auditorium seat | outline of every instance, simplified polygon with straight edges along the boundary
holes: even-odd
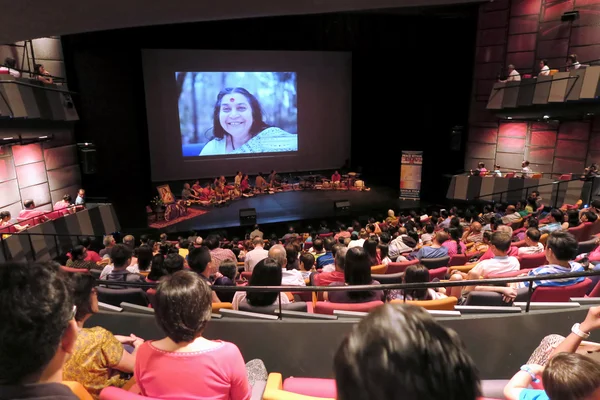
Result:
[[[569,302],[571,297],[584,297],[588,290],[588,289],[592,282],[589,278],[585,278],[582,282],[573,285],[560,287],[550,287],[540,286],[535,289],[531,297],[531,302]]]
[[[430,270],[442,267],[447,267],[449,263],[450,259],[449,255],[444,257],[436,258],[424,258],[420,260],[420,263]]]
[[[273,315],[275,311],[279,309],[279,304],[274,304],[269,306],[265,306],[259,307],[248,304],[246,300],[239,303],[239,311],[243,311],[256,313]],[[282,304],[281,307],[282,310],[303,312],[307,312],[312,313],[313,311],[312,303],[302,302],[295,302],[287,304]]]
[[[403,275],[404,277],[404,272],[398,272],[400,273],[388,274],[379,275],[373,274],[371,275],[372,279],[377,281],[381,284],[389,284],[402,283]]]
[[[571,180],[572,178],[572,174],[568,173],[570,174],[564,174],[560,175],[559,180],[565,181],[567,180]]]
[[[457,254],[450,257],[450,262],[449,260],[448,266],[458,266],[466,264],[468,262],[468,258],[466,254]]]
[[[597,246],[596,242],[597,238],[593,238],[588,240],[581,242],[578,243],[578,247],[577,254],[581,254],[588,253],[592,252]]]
[[[445,279],[448,269],[447,267],[442,267],[438,268],[429,270],[430,281],[431,281],[436,278],[440,280]]]
[[[62,381],[61,383],[66,386],[68,386],[71,391],[77,396],[79,400],[93,400],[93,398],[81,383],[74,381]]]
[[[326,233],[319,234],[317,235],[321,238],[331,237],[333,236],[333,232],[330,232]]]
[[[507,174],[506,172],[505,178],[513,178],[515,177],[515,173],[513,172],[508,172]]]
[[[308,396],[301,393],[294,393],[283,390],[283,376],[279,373],[270,373],[266,384],[262,399],[265,400],[332,400],[336,397],[320,397]],[[295,383],[291,386],[295,388],[299,385]],[[325,387],[318,386],[324,389]],[[301,377],[296,379],[302,379]],[[106,399],[110,400],[114,399]]]
[[[126,302],[137,305],[144,306],[148,306],[149,302],[146,293],[140,288],[113,289],[100,286],[97,288],[98,292],[98,300],[101,302],[116,306],[120,306],[121,302]]]
[[[540,266],[548,264],[545,254],[545,252],[534,254],[528,254],[522,255],[517,257],[519,261],[520,265],[520,269],[527,269],[536,268]]]
[[[590,239],[593,226],[593,223],[589,222],[585,222],[576,227],[569,228],[568,231],[570,233],[579,241],[577,242],[583,242],[589,239]]]
[[[406,269],[408,266],[413,265],[419,264],[419,260],[410,260],[412,261],[395,262],[391,262],[387,264],[388,268],[386,272],[386,274],[390,274],[403,273]]]
[[[505,278],[514,277],[522,275],[527,275],[529,271],[530,271],[534,268],[530,268],[526,269],[522,269],[504,273],[496,274],[494,274],[487,276],[487,279]]]
[[[458,271],[466,273],[470,271],[472,269],[478,264],[476,263],[473,263],[464,265],[457,266],[453,266],[448,268],[450,273],[451,273],[454,271]]]
[[[376,265],[371,267],[371,274],[384,274],[387,272],[388,266],[383,264],[379,265]]]
[[[392,300],[391,303],[394,304],[404,304],[402,303],[410,304],[421,307],[428,310],[445,310],[450,311],[454,310],[454,306],[457,304],[458,300],[456,297],[451,296],[442,299],[430,300],[413,300],[404,302],[404,300]]]
[[[333,315],[334,310],[349,311],[364,312],[368,312],[375,308],[384,304],[382,301],[375,301],[363,303],[335,303],[323,301],[317,301],[314,308],[314,313],[321,314]]]
[[[219,314],[219,310],[222,309],[233,309],[233,307],[232,303],[226,302],[214,302],[216,303],[212,303],[212,313],[217,314]]]
[[[250,280],[251,276],[252,276],[252,272],[248,271],[245,271],[241,273],[241,277],[245,279]]]

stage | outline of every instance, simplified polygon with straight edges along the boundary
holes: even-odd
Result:
[[[323,190],[307,190],[282,192],[259,195],[249,198],[243,198],[231,201],[223,206],[206,208],[207,213],[172,225],[162,229],[160,231],[173,232],[202,231],[240,226],[239,211],[246,208],[256,208],[257,224],[268,224],[303,220],[339,218],[344,221],[364,216],[386,215],[388,209],[392,208],[397,211],[403,209],[419,208],[424,205],[420,201],[398,199],[398,189],[394,190],[382,187],[371,187],[371,191]],[[336,211],[334,207],[334,201],[348,200],[351,205],[349,211]]]

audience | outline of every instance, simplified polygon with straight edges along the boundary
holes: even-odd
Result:
[[[248,286],[282,286],[282,269],[276,259],[269,257],[257,263],[250,279]],[[254,292],[236,291],[232,301],[233,309],[238,310],[241,303],[246,302],[252,306],[259,307],[272,305],[281,302],[281,304],[288,304],[292,301],[285,293],[271,292]]]
[[[60,267],[53,263],[46,264],[34,263],[29,264],[7,263],[0,265],[0,366],[0,399],[36,399],[75,400],[79,398],[66,386],[61,384],[63,377],[63,367],[67,359],[75,350],[78,328],[75,318],[76,310],[70,288]]]
[[[70,252],[71,256],[69,260],[67,261],[66,266],[71,268],[82,269],[88,269],[86,270],[94,269],[97,267],[96,263],[91,261],[87,260],[88,256],[88,252],[87,248],[81,245],[77,245]]]
[[[332,251],[332,249],[334,242],[330,237],[327,237],[322,240],[323,243],[324,253],[319,255],[316,259],[316,268],[321,269],[328,265],[334,264],[334,257]],[[320,242],[320,239],[316,240]],[[314,243],[312,247],[315,247]]]
[[[349,248],[346,253],[344,271],[344,282],[332,282],[328,286],[335,286],[372,285],[380,284],[371,278],[371,267],[369,257],[363,248],[359,247]],[[372,291],[337,291],[325,293],[326,300],[335,303],[362,303],[380,300],[384,298],[382,290],[374,290]]]
[[[426,311],[415,306],[387,304],[374,310],[352,329],[351,333],[343,340],[335,355],[334,368],[338,400],[394,399],[413,400],[434,400],[438,399],[459,400],[474,400],[481,395],[478,371],[457,334],[441,325]]]
[[[466,245],[461,241],[462,235],[462,228],[452,227],[447,230],[449,238],[443,241],[442,246],[447,249],[447,255],[451,257],[457,255],[463,255],[467,252]]]
[[[268,257],[268,251],[263,248],[264,243],[262,237],[255,236],[252,240],[252,242],[254,249],[246,253],[244,260],[244,271],[252,272],[256,264],[260,261]]]
[[[345,272],[344,274],[346,256],[348,249],[346,246],[339,248],[336,252],[334,265],[336,270],[329,272],[323,272],[312,275],[313,281],[314,286],[328,286],[334,282],[338,282],[343,284],[345,281]]]
[[[310,252],[305,252],[300,255],[299,264],[302,275],[305,280],[310,278],[311,273],[315,272],[316,270],[314,266],[315,262],[315,258]]]
[[[430,246],[425,246],[417,251],[415,257],[420,260],[424,259],[439,258],[448,256],[448,248],[442,245],[449,239],[449,235],[443,231],[438,231],[433,238],[433,244]]]
[[[166,399],[199,398],[229,399],[250,399],[251,391],[243,358],[237,346],[228,342],[207,340],[202,335],[212,313],[210,287],[199,275],[188,271],[179,271],[173,275],[164,277],[158,285],[155,297],[156,322],[167,336],[159,341],[146,341],[139,349],[136,356],[135,371],[136,382],[144,396]]]
[[[126,244],[116,244],[111,251],[111,259],[113,263],[112,265],[107,265],[103,270],[100,276],[101,280],[126,282],[133,283],[141,283],[145,282],[145,278],[139,274],[139,270],[137,264],[131,266],[132,256],[132,251]],[[113,288],[124,288],[122,287],[116,286]]]
[[[387,296],[388,300],[398,299],[415,300],[435,300],[447,297],[443,288],[423,288],[419,289],[414,289],[404,290],[396,289],[390,290]],[[420,264],[410,265],[405,271],[403,278],[403,283],[423,283],[430,282],[429,270],[424,266]]]
[[[287,265],[287,254],[285,249],[283,245],[276,245],[269,249],[268,256],[276,260],[282,270],[282,285],[287,286],[306,286],[304,279],[300,271],[292,267]]]
[[[207,247],[203,246],[201,247],[192,249],[188,257],[188,264],[191,270],[193,271],[203,280],[209,285],[213,284],[210,282],[211,271],[214,269],[213,264],[214,262],[211,256],[210,250]],[[212,302],[216,303],[221,301],[220,300],[215,292],[216,291],[212,291]]]
[[[72,280],[74,301],[76,308],[75,320],[79,331],[72,354],[65,364],[63,375],[64,380],[80,382],[94,398],[98,398],[101,390],[108,386],[122,387],[126,383],[126,379],[121,378],[119,371],[127,373],[133,373],[137,349],[144,341],[134,335],[126,336],[114,335],[102,327],[84,328],[85,322],[94,314],[98,312],[98,295],[95,279],[89,275],[81,274],[73,274]],[[124,349],[123,344],[134,346],[131,354]]]
[[[105,235],[103,241],[104,249],[100,250],[99,255],[99,256],[103,258],[107,257],[110,258],[110,254],[113,247],[115,246],[116,242],[113,236],[111,235]]]
[[[548,218],[549,222],[548,224],[540,227],[539,229],[542,234],[554,232],[556,230],[563,229],[564,215],[562,211],[558,209],[552,209]]]
[[[518,249],[518,256],[524,255],[528,255],[541,253],[545,250],[543,244],[539,242],[541,235],[539,230],[535,228],[530,228],[526,231],[526,235],[524,240],[526,245]]]
[[[20,232],[28,228],[30,224],[21,225],[17,223],[11,223],[11,213],[8,211],[1,211],[0,214],[0,228],[3,228],[11,226],[17,231],[15,232]]]

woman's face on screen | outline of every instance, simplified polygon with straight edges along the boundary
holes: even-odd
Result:
[[[243,137],[247,135],[253,123],[252,110],[248,100],[247,100],[245,96],[239,93],[232,93],[224,96],[221,101],[220,112],[220,122],[223,129],[229,134],[236,137]]]

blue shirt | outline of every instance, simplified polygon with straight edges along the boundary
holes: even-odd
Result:
[[[565,268],[558,265],[549,265],[541,266],[530,271],[529,270],[528,276],[540,276],[550,274],[554,274],[576,272],[583,272],[584,270],[582,265],[574,261],[570,261],[570,268]],[[573,285],[582,282],[586,277],[573,277],[571,278],[566,278],[555,280],[536,280],[532,282],[535,289],[537,286],[556,287],[561,287]],[[529,282],[524,282],[525,286],[529,287]]]
[[[420,260],[424,258],[426,259],[446,257],[448,254],[448,249],[445,247],[436,248],[429,246],[424,246],[416,253],[416,257]]]
[[[519,400],[550,400],[548,396],[545,392],[544,390],[527,389],[524,389],[520,392],[519,396]]]
[[[562,228],[562,224],[557,222],[555,222],[539,228],[539,230],[542,234],[546,233],[550,233],[554,231],[558,230]]]
[[[329,251],[324,254],[318,257],[316,261],[316,268],[318,269],[322,268],[327,265],[334,264],[334,258],[331,251]]]
[[[84,198],[83,198],[78,195],[75,202],[75,205],[81,205],[85,204],[85,202]]]

